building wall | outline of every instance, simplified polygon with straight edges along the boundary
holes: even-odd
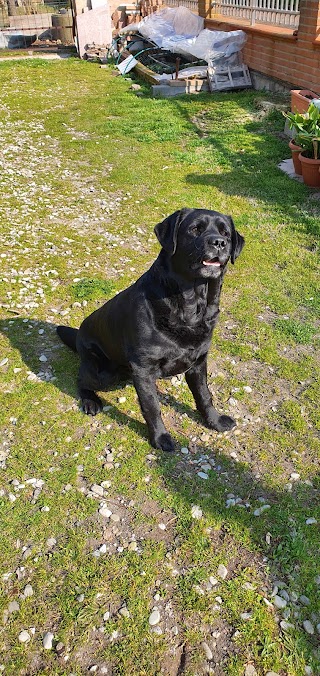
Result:
[[[231,23],[219,18],[206,20],[206,27],[215,30],[233,30],[241,28],[247,33],[247,42],[243,51],[245,63],[251,68],[268,76],[287,83],[294,88],[303,88],[310,89],[320,95],[320,0],[301,0],[299,29],[295,32],[277,27],[257,25],[253,26],[246,26],[238,22]]]

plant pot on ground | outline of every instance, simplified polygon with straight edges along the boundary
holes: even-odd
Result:
[[[284,113],[284,116],[288,119],[290,128],[294,130],[295,134],[294,142],[296,146],[300,146],[301,152],[298,154],[297,150],[292,151],[298,155],[298,159],[301,163],[301,171],[304,182],[311,187],[320,186],[320,176],[319,172],[320,160],[320,110],[311,103],[306,114],[294,113]],[[315,174],[313,174],[311,168],[313,164],[315,168]],[[296,174],[300,168],[297,164]],[[293,155],[294,162],[297,160]]]
[[[289,147],[291,151],[294,168],[296,174],[298,175],[302,175],[302,169],[301,162],[299,158],[300,153],[302,152],[302,148],[301,146],[296,144],[294,140],[290,140],[289,145]]]
[[[320,98],[320,96],[313,92],[309,90],[305,90],[301,89],[302,90],[291,90],[291,111],[294,113],[298,113],[302,114],[307,112],[309,106],[313,99]]]
[[[310,187],[320,187],[320,159],[311,158],[307,157],[303,152],[299,154],[299,159],[301,163],[303,182]]]

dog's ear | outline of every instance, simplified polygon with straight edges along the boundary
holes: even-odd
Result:
[[[229,221],[231,225],[232,234],[231,241],[232,246],[231,251],[231,263],[234,264],[236,259],[240,254],[244,245],[245,241],[243,237],[239,234],[235,228],[232,218],[229,215]]]
[[[172,256],[176,251],[178,231],[181,223],[186,214],[191,210],[187,209],[183,209],[175,212],[169,216],[163,221],[159,223],[155,226],[154,231],[162,247],[168,254]]]

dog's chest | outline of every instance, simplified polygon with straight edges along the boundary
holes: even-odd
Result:
[[[195,297],[190,294],[190,298],[184,298],[178,302],[170,305],[162,314],[161,324],[162,342],[162,352],[158,365],[159,369],[158,377],[169,377],[187,371],[202,356],[206,354],[209,348],[213,329],[218,317],[219,309],[217,304],[208,305],[206,297]]]

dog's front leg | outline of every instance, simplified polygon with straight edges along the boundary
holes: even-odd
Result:
[[[171,435],[167,432],[161,417],[160,407],[156,387],[155,379],[151,377],[148,373],[139,368],[132,366],[132,377],[134,385],[138,395],[140,406],[148,427],[150,442],[153,447],[169,452],[174,451],[174,443]]]
[[[211,395],[207,383],[207,354],[205,356],[199,359],[194,366],[185,373],[186,381],[192,393],[198,410],[204,419],[205,423],[208,427],[216,430],[222,432],[232,429],[236,423],[232,417],[225,415],[220,415],[217,410],[213,407]]]

